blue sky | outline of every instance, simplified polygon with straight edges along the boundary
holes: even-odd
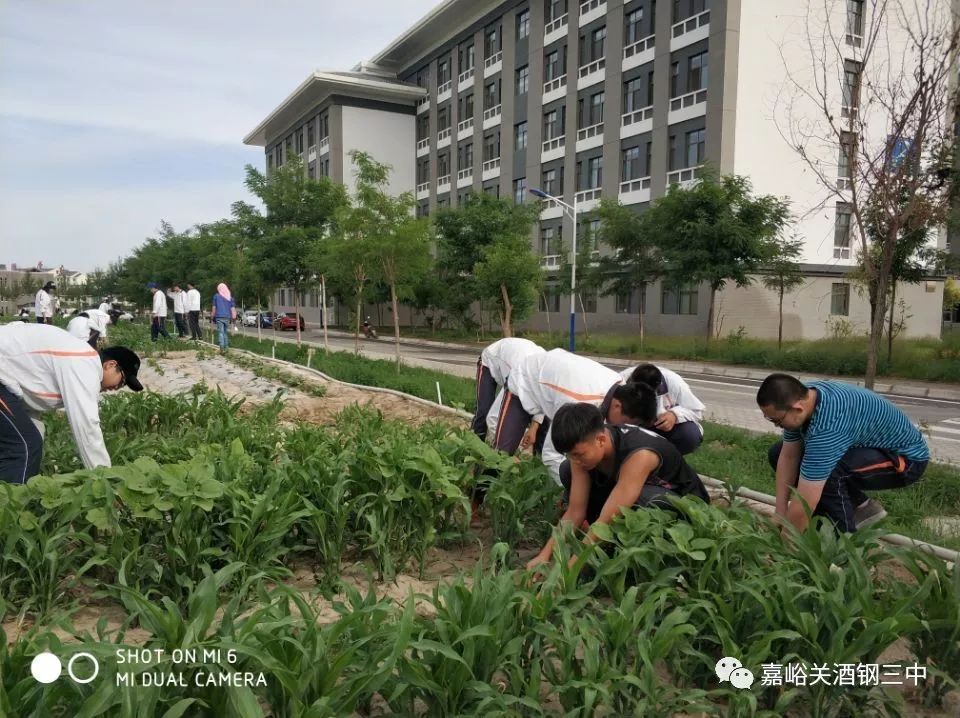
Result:
[[[369,58],[441,0],[275,0],[271,2],[235,0],[3,0],[0,11],[0,263],[60,265],[87,271],[124,255],[154,233],[162,218],[181,228],[227,216],[232,201],[248,198],[242,185],[244,164],[263,165],[261,149],[243,146],[241,139],[314,69],[350,69],[356,62]]]

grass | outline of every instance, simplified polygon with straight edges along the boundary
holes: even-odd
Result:
[[[704,361],[789,371],[845,376],[861,376],[865,373],[867,341],[862,337],[808,341],[785,341],[781,350],[775,340],[765,340],[733,335],[713,341],[708,345],[702,337],[670,337],[648,336],[641,347],[640,337],[634,334],[594,334],[577,335],[578,351],[612,357]],[[882,352],[878,375],[923,381],[960,383],[960,333],[950,333],[943,339],[915,339],[894,341],[893,362],[886,361],[886,350]],[[496,334],[483,336],[473,332],[442,330],[433,333],[423,329],[413,330],[405,329],[404,335],[446,341],[490,342],[500,337]],[[523,336],[547,348],[566,347],[568,342],[567,333],[521,332]]]

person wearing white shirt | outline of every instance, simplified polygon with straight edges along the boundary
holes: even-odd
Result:
[[[621,371],[621,377],[628,382],[640,382],[652,387],[657,395],[657,420],[652,429],[672,443],[684,455],[691,453],[701,445],[703,437],[702,423],[704,416],[705,406],[693,393],[684,379],[674,372],[659,366],[647,363]]]
[[[188,289],[185,299],[185,307],[188,317],[191,339],[199,341],[202,337],[200,327],[201,297],[199,292],[193,284],[188,282],[187,285]]]
[[[20,484],[40,472],[43,444],[43,427],[40,414],[63,407],[84,467],[112,466],[100,426],[98,398],[100,392],[118,389],[125,385],[135,391],[143,391],[137,376],[140,358],[127,347],[112,346],[99,353],[84,342],[58,327],[19,323],[0,326],[0,480]]]
[[[166,294],[173,300],[173,310],[176,330],[179,338],[185,338],[187,333],[186,312],[186,293],[182,291],[179,285],[174,285]]]
[[[112,310],[112,306],[106,297],[101,303],[98,308],[99,311],[105,313],[103,314],[108,314]]]
[[[55,311],[55,306],[54,299],[51,292],[56,289],[56,285],[52,281],[48,281],[44,285],[37,293],[35,299],[35,313],[37,323],[46,324],[52,324]]]
[[[167,311],[166,295],[161,291],[156,283],[151,282],[147,285],[153,296],[151,319],[151,338],[153,342],[157,341],[160,335],[169,340],[170,338],[165,326]]]
[[[72,319],[67,326],[67,331],[74,336],[88,342],[92,348],[97,349],[101,341],[107,339],[107,327],[112,321],[110,315],[98,309],[89,309],[82,312]]]
[[[517,365],[530,354],[545,353],[545,350],[529,340],[520,338],[504,338],[493,343],[483,349],[477,363],[476,390],[476,410],[471,428],[480,439],[485,439],[491,425],[495,426],[499,408],[502,403],[503,390],[512,367]]]

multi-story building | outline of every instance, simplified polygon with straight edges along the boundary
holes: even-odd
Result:
[[[310,172],[350,183],[348,151],[360,148],[394,167],[393,189],[415,191],[420,216],[462,203],[469,192],[485,192],[520,202],[533,201],[528,191],[536,187],[579,207],[578,241],[596,245],[597,223],[588,212],[605,196],[642,211],[674,184],[693,183],[705,163],[722,172],[749,176],[757,192],[791,197],[798,221],[793,231],[804,240],[805,285],[788,296],[784,307],[786,336],[824,337],[830,318],[842,318],[863,330],[870,310],[848,275],[857,255],[850,238],[850,212],[842,202],[815,210],[826,194],[785,141],[773,119],[775,95],[785,82],[785,63],[806,61],[798,48],[789,46],[802,13],[788,12],[791,3],[744,0],[447,0],[370,60],[348,73],[314,73],[244,141],[265,148],[268,169],[293,152],[304,155]],[[642,307],[649,332],[661,334],[697,334],[706,330],[709,289],[701,285],[649,285],[645,296],[581,297],[590,329],[633,330]],[[532,241],[548,277],[540,308],[529,324],[542,328],[566,303],[555,288],[573,227],[559,207],[545,203]],[[758,286],[725,290],[719,298],[718,323],[724,333],[743,326],[751,337],[777,335],[776,295]],[[838,0],[830,18],[850,48],[836,100],[838,113],[856,101],[858,41],[863,32],[864,0]],[[907,334],[939,335],[942,281],[898,288],[913,313]],[[835,162],[838,178],[846,173],[842,154]]]

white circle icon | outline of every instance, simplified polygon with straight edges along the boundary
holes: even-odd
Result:
[[[48,650],[34,657],[31,663],[31,673],[35,680],[44,684],[49,684],[58,679],[62,672],[62,664],[59,658]]]
[[[742,664],[738,659],[731,657],[725,657],[716,663],[715,670],[716,674],[721,683],[729,680],[731,673],[737,669],[742,668]]]
[[[73,681],[79,684],[86,684],[91,682],[98,676],[100,667],[97,659],[91,654],[87,652],[79,652],[72,656],[68,663],[67,670],[68,674]],[[79,678],[74,672],[74,662],[81,658],[87,658],[93,665],[93,672],[88,678]]]
[[[751,687],[755,680],[752,672],[748,669],[740,667],[732,671],[729,676],[730,683],[737,689],[746,689]]]

